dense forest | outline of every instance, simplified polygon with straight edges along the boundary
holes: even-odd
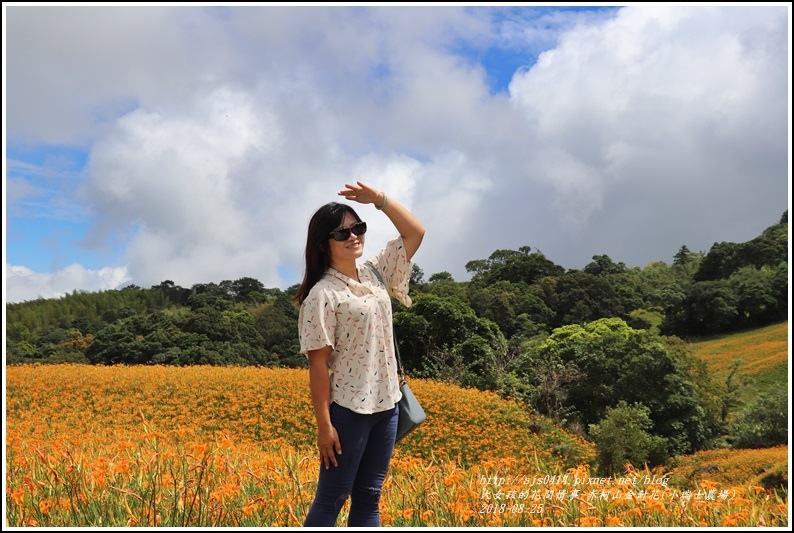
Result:
[[[787,441],[787,424],[770,423],[761,430],[733,424],[741,408],[746,412],[760,406],[741,406],[734,402],[736,383],[716,381],[687,350],[687,341],[788,320],[788,212],[748,243],[716,242],[708,252],[693,252],[683,245],[675,255],[672,265],[657,261],[635,269],[598,254],[582,269],[564,269],[528,245],[515,250],[496,250],[486,259],[474,259],[465,265],[471,280],[459,283],[447,271],[426,276],[418,265],[414,265],[411,280],[412,308],[393,303],[395,330],[408,374],[491,391],[525,402],[530,408],[597,442],[605,468],[619,467],[625,459],[659,465],[668,457],[720,446],[769,446]],[[267,288],[253,277],[182,287],[168,280],[147,289],[135,286],[93,293],[77,291],[58,299],[43,299],[6,305],[6,364],[75,362],[88,364],[165,365],[248,365],[304,367],[307,361],[299,353],[296,305],[293,300],[297,285],[284,290]],[[787,397],[759,398],[767,411],[770,405],[787,416]],[[631,445],[616,443],[617,431],[629,436]]]

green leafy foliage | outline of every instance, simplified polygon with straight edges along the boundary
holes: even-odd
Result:
[[[671,453],[687,453],[705,446],[713,437],[712,419],[702,405],[697,383],[688,372],[688,366],[678,359],[675,351],[668,348],[663,339],[646,331],[630,328],[622,319],[599,319],[584,325],[569,325],[557,329],[542,343],[529,346],[514,371],[529,381],[538,384],[537,407],[546,407],[548,416],[559,417],[561,412],[585,427],[594,424],[606,416],[607,410],[623,401],[648,407],[655,434],[666,438]]]
[[[491,389],[496,386],[498,371],[495,361],[506,349],[506,340],[498,326],[491,320],[479,317],[468,304],[456,297],[440,297],[430,293],[423,293],[414,298],[412,307],[395,312],[395,328],[402,360],[407,372],[415,371],[425,377],[453,381],[465,386],[473,386],[484,389]]]
[[[613,475],[624,472],[626,463],[638,466],[657,466],[663,463],[668,456],[666,448],[667,444],[666,439],[652,434],[653,423],[649,416],[650,412],[649,408],[639,403],[630,405],[623,399],[614,407],[607,408],[605,415],[599,423],[590,425],[589,434],[598,447],[600,468],[604,474]]]
[[[738,448],[766,448],[788,443],[789,399],[786,390],[776,389],[761,395],[744,410],[737,417],[730,427],[729,432],[733,439],[733,447]]]
[[[548,259],[539,251],[531,252],[529,246],[522,246],[518,251],[508,250],[495,250],[487,260],[475,260],[466,264],[467,271],[473,274],[472,282],[488,285],[501,281],[507,281],[513,283],[523,282],[532,284],[547,276],[558,276],[564,274],[564,269]]]

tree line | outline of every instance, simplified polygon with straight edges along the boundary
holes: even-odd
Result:
[[[780,440],[779,428],[749,437],[732,423],[738,413],[730,383],[717,383],[687,351],[685,341],[785,321],[788,317],[788,223],[786,211],[778,222],[747,243],[716,242],[708,252],[693,252],[682,245],[670,265],[660,261],[631,269],[605,255],[597,255],[582,269],[565,269],[527,245],[515,250],[496,250],[486,259],[474,259],[465,265],[471,280],[459,283],[446,271],[426,276],[419,266],[414,264],[410,284],[414,304],[409,309],[393,302],[395,328],[403,361],[409,374],[491,391],[526,402],[534,410],[599,443],[603,468],[619,468],[625,460],[658,464],[667,457],[721,445],[755,445]],[[295,285],[285,290],[268,288],[252,277],[182,288],[169,279],[147,289],[135,286],[91,293],[78,290],[59,299],[42,299],[6,305],[6,364],[71,362],[92,364],[243,365],[306,367],[305,357],[299,353]],[[615,438],[619,428],[633,435],[630,444]]]

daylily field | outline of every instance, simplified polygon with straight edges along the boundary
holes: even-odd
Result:
[[[107,526],[280,527],[301,525],[314,493],[319,464],[314,446],[314,422],[306,370],[264,368],[53,365],[27,365],[6,367],[6,526]],[[759,458],[747,456],[748,474],[732,478],[727,466],[720,468],[720,476],[682,476],[681,472],[650,471],[627,464],[624,476],[603,479],[590,470],[597,452],[587,443],[542,419],[533,419],[519,405],[489,393],[414,378],[410,385],[428,413],[428,421],[397,448],[384,489],[381,508],[383,525],[451,527],[570,526],[727,527],[788,526],[788,492],[761,486],[755,476]],[[709,459],[741,470],[745,464],[740,451]],[[787,447],[762,451],[770,463],[786,463]],[[338,524],[345,525],[345,509]]]

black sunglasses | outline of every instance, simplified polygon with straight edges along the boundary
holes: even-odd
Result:
[[[357,236],[365,234],[367,230],[367,223],[362,221],[352,224],[351,227],[334,229],[328,236],[337,241],[345,241],[349,239],[351,233]]]

